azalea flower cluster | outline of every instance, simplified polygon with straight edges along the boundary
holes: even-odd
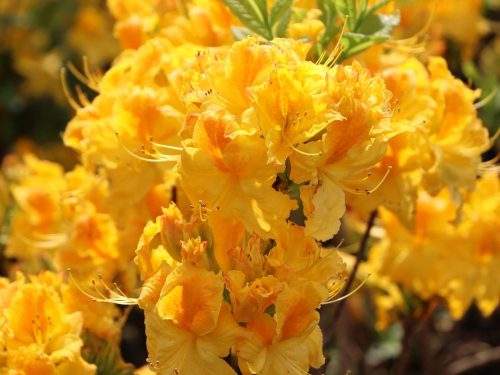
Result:
[[[80,336],[84,328],[98,337],[116,344],[119,338],[119,332],[114,321],[118,317],[109,314],[101,306],[97,306],[73,286],[63,283],[60,277],[54,273],[46,271],[28,279],[19,272],[13,282],[0,277],[0,305],[2,313],[0,317],[0,370],[2,374],[96,374],[96,367],[83,359],[81,353],[83,342]]]
[[[117,345],[126,311],[114,305],[137,305],[144,310],[149,369],[160,374],[251,374],[306,373],[325,364],[318,308],[346,297],[347,266],[337,247],[327,246],[340,231],[345,213],[362,219],[379,211],[384,237],[373,247],[363,271],[374,274],[369,284],[392,291],[378,300],[381,314],[390,315],[400,300],[399,285],[425,299],[441,297],[457,320],[475,299],[484,314],[490,314],[498,304],[499,295],[494,270],[498,262],[496,232],[500,228],[498,175],[493,163],[482,163],[481,155],[493,145],[474,105],[481,95],[453,76],[443,57],[417,58],[414,40],[393,42],[386,33],[396,26],[395,5],[370,0],[358,11],[340,0],[330,7],[324,2],[296,1],[255,2],[213,1],[108,0],[108,8],[116,19],[114,33],[123,50],[103,77],[89,70],[72,73],[96,95],[92,100],[78,87],[72,92],[64,86],[76,113],[63,134],[64,144],[79,153],[79,164],[69,171],[29,154],[5,158],[0,181],[0,216],[6,237],[5,256],[16,260],[17,270],[38,276],[17,276],[15,281],[0,280],[0,369],[25,371],[44,365],[53,373],[95,373],[96,368],[81,357],[82,331]],[[363,24],[381,23],[384,29],[364,35]],[[463,272],[472,264],[477,266],[469,273]],[[30,303],[37,304],[35,317]]]
[[[118,45],[112,36],[112,18],[102,0],[78,0],[71,3],[57,4],[51,1],[29,0],[3,1],[0,5],[0,16],[3,20],[0,26],[0,52],[9,54],[12,60],[13,69],[22,77],[22,83],[20,89],[23,96],[32,97],[51,96],[63,103],[64,95],[60,86],[60,70],[67,58],[86,56],[87,60],[94,66],[100,67],[109,62],[118,52]]]
[[[460,319],[474,300],[484,316],[489,316],[499,304],[500,293],[496,269],[500,260],[498,232],[500,225],[500,185],[497,173],[488,172],[479,180],[475,191],[467,194],[458,218],[456,208],[448,191],[443,189],[437,196],[432,196],[424,191],[419,192],[416,208],[416,223],[414,232],[409,231],[394,214],[384,209],[380,210],[382,223],[385,230],[384,236],[371,250],[366,270],[376,274],[374,282],[381,288],[376,298],[380,319],[378,323],[381,328],[385,327],[406,310],[404,299],[396,284],[403,286],[404,290],[414,293],[424,300],[440,298],[445,300],[453,319]]]
[[[138,301],[139,307],[144,308],[150,367],[161,374],[176,370],[182,373],[204,373],[223,374],[235,373],[224,359],[231,351],[237,357],[239,369],[245,373],[271,374],[280,371],[304,374],[311,366],[317,368],[323,364],[322,335],[318,325],[319,319],[318,306],[332,299],[341,287],[345,268],[343,261],[334,249],[323,249],[312,238],[305,236],[303,228],[290,224],[277,233],[274,240],[264,240],[255,233],[249,234],[238,220],[226,220],[216,214],[204,219],[206,208],[201,207],[201,217],[196,213],[187,221],[173,203],[157,219],[146,226],[135,259],[144,282]]]

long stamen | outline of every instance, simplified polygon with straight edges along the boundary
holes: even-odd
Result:
[[[110,288],[105,282],[100,274],[98,276],[100,283],[106,292],[109,293],[110,297],[108,297],[102,293],[102,291],[98,288],[95,280],[92,280],[92,287],[95,291],[96,295],[89,293],[83,289],[75,279],[70,268],[68,268],[67,270],[70,279],[78,290],[86,296],[96,302],[101,302],[117,304],[122,305],[136,305],[138,302],[137,298],[131,298],[126,296],[121,289],[118,288],[118,292]]]
[[[353,290],[347,294],[343,296],[336,299],[330,300],[322,303],[322,305],[325,305],[335,303],[343,300],[351,296],[361,289],[367,281],[371,274],[368,274],[366,278]]]
[[[295,151],[300,154],[306,156],[320,156],[324,153],[320,152],[312,153],[308,153],[299,149],[293,145],[294,144],[289,143],[290,147]]]
[[[490,145],[493,145],[497,139],[500,135],[500,126],[492,137],[490,137],[489,142],[490,140]]]
[[[388,166],[386,172],[380,181],[376,186],[369,190],[369,192],[370,194],[377,190],[385,181],[389,175],[392,170],[392,166]]]
[[[183,149],[182,147],[167,145],[158,143],[151,141],[150,140],[150,144],[156,147],[158,147],[173,150],[178,151],[182,151]]]
[[[335,46],[332,52],[324,63],[325,66],[333,66],[340,56],[343,50],[343,47],[341,43],[343,37],[346,31],[347,23],[347,16],[346,19],[345,19],[340,33]]]
[[[83,58],[83,66],[84,72],[87,78],[89,83],[88,87],[92,88],[94,91],[99,92],[98,86],[101,79],[100,74],[95,74],[97,73],[92,72],[89,66],[88,59],[85,55]]]
[[[67,64],[68,69],[78,80],[89,88],[96,92],[98,92],[98,88],[94,81],[92,81],[78,70],[71,62]]]
[[[477,109],[479,109],[483,107],[489,103],[495,97],[497,93],[497,88],[495,87],[488,96],[485,97],[485,98],[474,104],[474,108]]]
[[[322,51],[322,52],[315,62],[316,66],[317,65],[321,64],[321,60],[322,62],[325,57],[327,52],[326,48],[325,50]]]
[[[389,175],[392,170],[392,166],[388,166],[388,167],[384,175],[381,179],[373,188],[369,189],[363,189],[357,188],[353,189],[346,186],[344,186],[341,188],[345,191],[355,195],[367,195],[371,194],[377,190],[385,181]],[[363,179],[366,180],[366,178]]]
[[[119,142],[122,147],[127,153],[133,157],[146,162],[158,163],[169,162],[174,162],[178,161],[179,157],[178,155],[174,155],[154,154],[147,154],[153,157],[149,158],[145,157],[137,154],[131,150],[122,142],[118,132],[114,132]]]
[[[76,92],[77,92],[77,96],[81,104],[83,104],[84,107],[88,106],[92,103],[90,101],[79,85],[78,84],[75,88]]]
[[[66,70],[65,68],[61,68],[61,72],[60,73],[61,77],[61,81],[63,92],[67,99],[71,107],[76,111],[77,111],[82,108],[81,107],[74,99],[69,90],[66,77]]]
[[[483,174],[492,172],[496,172],[500,171],[500,165],[497,165],[497,163],[500,159],[500,153],[494,157],[490,160],[482,162],[481,162],[479,166],[479,170],[480,174]]]

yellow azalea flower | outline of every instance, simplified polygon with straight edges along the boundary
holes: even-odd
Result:
[[[107,189],[100,176],[89,173],[79,166],[65,175],[58,164],[39,160],[31,155],[26,155],[24,164],[10,167],[18,170],[17,180],[13,180],[11,189],[17,206],[12,215],[12,231],[6,255],[19,258],[27,265],[41,263],[40,257],[46,258],[46,262],[59,269],[78,267],[80,274],[95,276],[101,272],[106,280],[111,280],[118,271],[120,257],[118,252],[119,232],[110,214],[97,211],[97,206],[101,210],[105,210],[107,205],[106,200]]]
[[[117,306],[107,303],[97,303],[86,295],[74,285],[70,283],[61,286],[61,294],[65,309],[68,313],[75,312],[80,312],[83,317],[83,327],[91,332],[95,336],[106,340],[114,345],[118,345],[120,339],[121,329],[120,325],[117,323],[121,315]]]
[[[286,284],[280,281],[275,277],[270,275],[254,279],[247,278],[243,272],[238,270],[230,270],[225,275],[225,280],[227,288],[231,294],[231,303],[235,319],[239,322],[247,323],[252,321],[262,314],[272,305],[276,302],[276,297],[285,289]]]
[[[24,158],[24,170],[22,170],[23,166],[19,165],[21,184],[12,186],[12,193],[20,208],[31,213],[29,220],[35,228],[41,231],[46,231],[55,230],[53,224],[62,213],[58,205],[58,200],[57,193],[64,188],[63,171],[62,167],[55,163],[41,160],[28,153]]]
[[[149,360],[155,371],[160,374],[168,374],[176,370],[182,373],[234,374],[233,370],[222,358],[229,354],[230,348],[241,333],[240,328],[232,317],[228,306],[223,300],[224,283],[222,275],[183,264],[175,269],[167,278],[161,292],[160,298],[154,311],[146,312],[146,329]]]
[[[314,284],[305,282],[300,284],[290,286],[279,295],[276,302],[276,313],[274,318],[267,314],[262,314],[246,325],[246,330],[250,333],[249,337],[239,341],[236,345],[236,352],[238,356],[240,368],[244,374],[273,374],[283,372],[294,374],[306,374],[310,367],[318,368],[325,362],[322,353],[322,336],[318,326],[319,314],[316,309],[322,301],[326,298],[325,291]]]
[[[288,283],[298,280],[296,279],[311,281],[323,286],[328,292],[330,299],[340,290],[346,275],[346,266],[336,249],[324,249],[311,237],[306,236],[304,228],[290,224],[282,230],[276,238],[276,246],[271,249],[267,257],[267,261],[273,267],[275,276],[279,279]]]
[[[249,37],[241,41],[235,43],[228,49],[213,49],[200,53],[196,73],[189,77],[192,85],[191,90],[186,92],[185,101],[194,104],[193,115],[200,110],[201,105],[215,104],[226,109],[238,118],[244,128],[249,131],[258,131],[254,111],[252,107],[252,97],[250,88],[268,83],[270,74],[276,67],[277,63],[288,65],[304,60],[309,48],[306,44],[289,39],[276,39],[272,42],[264,42],[254,37]]]
[[[275,69],[269,75],[268,81],[252,89],[252,96],[255,101],[257,115],[262,133],[265,137],[270,161],[276,161],[282,165],[285,160],[293,151],[295,145],[304,143],[321,133],[331,122],[343,120],[343,116],[333,107],[327,89],[327,83],[325,79],[328,69],[324,66],[302,61],[301,65],[293,61]]]
[[[499,304],[500,292],[497,280],[497,270],[500,263],[500,240],[498,234],[500,226],[500,183],[498,173],[489,172],[479,180],[475,191],[468,194],[463,205],[461,216],[462,220],[459,224],[457,230],[461,243],[464,248],[465,255],[461,260],[463,269],[468,269],[468,272],[460,273],[460,267],[455,271],[464,277],[457,282],[452,284],[450,296],[447,297],[452,315],[457,319],[463,314],[473,299],[484,316],[489,316]]]
[[[65,283],[61,275],[46,271],[38,274],[29,276],[31,283],[38,286],[55,290],[60,297],[64,306],[64,310],[68,314],[76,312],[82,315],[83,319],[83,329],[91,333],[92,335],[106,340],[116,346],[120,338],[120,326],[118,322],[121,315],[119,310],[115,305],[107,303],[97,303],[96,299],[100,298],[99,293],[108,293],[104,284],[106,282],[100,274],[97,280],[88,283],[92,289],[90,293],[83,291],[87,288],[79,273],[77,273],[78,281],[72,274],[68,283]],[[91,298],[89,294],[94,294],[96,298]]]
[[[233,266],[235,259],[230,249],[236,249],[243,243],[246,233],[243,225],[237,219],[230,219],[226,220],[222,218],[215,212],[210,214],[208,218],[210,226],[212,230],[214,245],[214,256],[220,268],[224,272],[229,271]]]
[[[114,0],[108,0],[108,5],[112,13],[118,19],[115,28],[115,34],[124,49],[131,48],[138,48],[149,39],[160,35],[168,39],[177,45],[190,43],[205,46],[214,46],[224,44],[229,44],[232,40],[230,26],[236,20],[221,1],[196,0],[180,3],[176,1],[150,0],[143,2],[135,0],[118,1]]]
[[[165,23],[160,32],[161,35],[166,37],[176,45],[190,43],[202,46],[217,46],[229,44],[233,41],[231,30],[231,24],[237,23],[236,19],[222,1],[216,0],[194,0],[186,3],[186,8],[185,13],[174,18],[170,24]]]
[[[192,219],[186,220],[178,208],[172,204],[157,219],[146,226],[137,250],[136,262],[144,281],[138,303],[145,310],[150,368],[159,373],[198,371],[205,373],[234,373],[222,358],[230,353],[230,348],[234,346],[240,369],[245,373],[271,373],[280,368],[303,374],[310,366],[318,367],[323,363],[321,331],[317,325],[320,316],[316,310],[323,303],[329,303],[338,292],[345,278],[345,266],[335,249],[322,249],[313,238],[305,236],[303,227],[293,225],[283,226],[274,240],[260,238],[256,233],[247,233],[238,220],[225,219],[220,211],[210,212],[203,203],[193,207]]]
[[[378,51],[369,62],[379,61],[381,65],[377,67],[380,71],[388,89],[393,93],[391,104],[394,109],[391,119],[394,131],[388,135],[388,148],[386,154],[380,163],[370,171],[370,176],[357,188],[362,191],[382,180],[390,168],[390,172],[385,180],[378,188],[369,195],[349,193],[347,197],[348,203],[359,211],[365,214],[372,211],[381,205],[398,214],[399,218],[410,228],[414,225],[415,205],[417,190],[421,183],[425,169],[428,169],[433,160],[423,132],[424,126],[432,120],[436,105],[429,92],[430,80],[424,65],[414,58],[396,56],[395,61],[389,60],[385,61],[382,52]]]
[[[114,223],[110,215],[96,212],[90,207],[77,210],[68,244],[60,249],[56,255],[55,262],[59,269],[66,269],[78,265],[79,273],[89,275],[101,272],[104,274],[106,279],[110,279],[116,272],[117,261],[119,257],[118,244],[118,232]]]
[[[65,189],[64,172],[58,164],[40,160],[28,153],[24,158],[24,163],[13,164],[5,168],[6,174],[13,176],[10,188],[16,208],[12,214],[11,223],[11,235],[6,250],[6,255],[10,257],[17,257],[21,259],[32,260],[39,253],[41,248],[60,245],[64,240],[62,220],[64,216],[64,209],[60,203],[60,193]]]
[[[170,19],[175,14],[177,6],[176,2],[152,0],[143,1],[135,0],[128,0],[124,1],[118,0],[108,0],[107,4],[111,13],[117,20],[114,31],[115,36],[120,42],[123,49],[138,48],[148,39],[149,35],[157,28],[159,21],[159,14],[156,8],[161,7],[166,16]]]
[[[183,328],[201,336],[214,329],[216,325],[219,314],[222,301],[222,295],[224,282],[221,276],[210,272],[185,265],[177,268],[169,274],[162,289],[157,306],[157,310],[158,314],[162,319],[171,321]]]
[[[2,317],[6,323],[1,329],[5,339],[5,348],[7,352],[6,368],[22,374],[68,374],[72,371],[83,374],[94,374],[96,370],[94,366],[87,363],[81,358],[80,351],[82,342],[79,336],[82,328],[82,315],[78,312],[67,314],[59,295],[53,286],[34,281],[33,283],[26,283],[19,285],[9,304],[2,312]]]
[[[425,298],[429,298],[439,289],[443,279],[448,276],[444,271],[438,272],[439,266],[437,262],[432,262],[432,267],[437,267],[430,278],[430,264],[424,259],[432,259],[442,256],[439,250],[444,244],[445,238],[453,233],[453,226],[452,222],[456,216],[455,209],[449,200],[449,196],[444,190],[440,195],[434,198],[423,192],[419,196],[417,203],[415,230],[414,234],[410,231],[399,221],[395,215],[384,209],[380,209],[380,216],[387,234],[370,252],[369,263],[374,265],[378,272],[383,275],[387,273],[391,274],[391,279],[410,287]],[[387,258],[386,251],[389,247],[394,253]],[[445,251],[451,251],[447,247]]]
[[[209,52],[200,56],[200,73],[192,73],[193,86],[185,96],[188,108],[187,123],[182,132],[185,149],[182,155],[180,167],[181,183],[191,201],[203,200],[211,210],[220,209],[221,215],[228,219],[236,217],[244,224],[246,229],[263,236],[286,219],[293,205],[270,188],[278,173],[284,171],[285,159],[290,158],[292,182],[305,184],[301,190],[307,218],[306,224],[307,234],[322,240],[330,239],[338,230],[345,208],[343,188],[347,189],[365,177],[364,173],[378,162],[386,151],[385,133],[392,131],[389,121],[389,94],[381,77],[370,77],[367,71],[358,64],[330,68],[305,61],[309,46],[303,43],[287,39],[259,43],[254,37],[234,44],[227,53],[216,54]],[[251,177],[253,185],[257,179],[258,189],[250,189],[240,176],[236,185],[235,170],[247,177],[257,169],[262,175]],[[331,212],[326,223],[320,210]],[[249,155],[251,148],[253,157],[250,164],[243,155]],[[273,214],[268,207],[268,200],[274,200]],[[364,156],[361,161],[358,156],[362,151]],[[265,152],[268,160],[262,160]]]
[[[135,262],[139,268],[139,273],[144,282],[138,301],[140,307],[147,310],[153,307],[157,302],[166,279],[170,272],[183,262],[201,269],[218,270],[218,266],[214,258],[211,233],[204,222],[195,213],[189,221],[185,220],[181,212],[175,205],[171,204],[163,210],[162,215],[156,218],[155,222],[150,222],[145,226],[136,251]]]
[[[423,299],[442,297],[447,303],[452,317],[459,320],[474,300],[483,314],[488,316],[498,305],[500,293],[495,273],[500,261],[496,250],[499,246],[496,235],[499,225],[500,184],[496,173],[490,173],[481,178],[478,182],[476,191],[467,193],[459,218],[456,217],[456,208],[449,193],[444,189],[436,198],[420,191],[417,207],[415,233],[411,232],[399,221],[395,215],[385,210],[381,210],[382,223],[387,234],[370,252],[367,270],[375,273],[375,278],[380,278],[384,285],[389,281],[400,284]],[[378,306],[382,310],[401,306],[400,302],[381,301],[385,306]],[[393,300],[399,298],[395,292]]]
[[[360,186],[367,173],[386,153],[386,138],[392,131],[389,121],[389,102],[390,94],[380,77],[371,77],[361,65],[355,63],[350,66],[336,66],[329,70],[326,79],[326,87],[331,105],[342,117],[331,122],[318,139],[297,146],[297,151],[290,155],[292,180],[297,183],[308,183],[301,186],[301,194],[307,219],[305,225],[307,234],[321,240],[329,240],[340,228],[340,219],[345,211],[345,203],[344,190],[353,191]]]
[[[136,51],[125,51],[110,70],[104,76],[100,82],[94,84],[100,93],[94,100],[78,110],[74,119],[69,123],[64,135],[64,144],[81,152],[83,165],[90,170],[98,168],[105,171],[105,176],[110,182],[110,193],[113,199],[118,199],[131,205],[145,205],[144,201],[153,188],[164,181],[166,171],[170,170],[177,159],[177,151],[180,145],[180,139],[177,135],[184,119],[184,108],[179,98],[180,82],[178,67],[182,63],[187,64],[189,56],[195,64],[195,47],[183,46],[174,49],[169,42],[163,39],[153,39]],[[115,219],[123,218],[123,214],[116,214]],[[130,178],[133,174],[138,176],[140,170],[140,178]]]
[[[218,210],[222,217],[237,218],[245,225],[246,230],[254,231],[263,236],[268,236],[271,231],[284,223],[290,212],[297,205],[287,196],[274,190],[272,186],[282,167],[267,163],[267,153],[264,141],[259,137],[241,130],[234,116],[222,109],[215,109],[202,113],[197,120],[192,141],[186,141],[181,157],[180,169],[181,185],[192,202],[203,201],[210,210]]]
[[[159,235],[161,228],[160,221],[149,222],[145,227],[136,251],[136,256],[134,260],[138,267],[139,273],[144,282],[138,301],[140,307],[147,310],[153,307],[158,300],[161,289],[170,270],[170,265],[174,265],[175,261],[169,254],[162,245],[155,242],[155,238]]]
[[[478,118],[476,109],[473,104],[474,100],[478,98],[479,93],[471,90],[462,82],[452,76],[447,67],[446,61],[438,57],[429,61],[429,70],[432,81],[432,95],[438,103],[434,121],[429,124],[429,140],[432,145],[435,157],[434,164],[425,177],[426,188],[432,192],[437,192],[443,186],[454,188],[464,187],[469,190],[473,190],[476,176],[481,160],[480,155],[490,147],[487,130]]]
[[[350,194],[348,198],[349,204],[365,214],[381,205],[396,213],[409,229],[414,226],[415,204],[418,188],[423,186],[432,194],[439,192],[444,186],[448,187],[459,200],[459,190],[463,188],[470,190],[474,188],[476,175],[478,174],[481,160],[480,156],[490,145],[487,132],[478,118],[473,102],[477,98],[477,94],[451,75],[443,59],[437,58],[430,59],[428,69],[416,59],[410,57],[396,62],[384,61],[379,68],[388,88],[393,94],[392,103],[394,110],[391,121],[395,130],[389,136],[387,153],[377,167],[371,170],[370,175],[360,186],[364,189],[377,183],[391,169],[384,183],[369,196]],[[386,56],[379,55],[376,59],[383,61]]]

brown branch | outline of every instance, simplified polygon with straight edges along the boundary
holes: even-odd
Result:
[[[357,271],[362,261],[365,260],[368,240],[370,236],[370,232],[374,224],[377,214],[377,210],[375,210],[370,213],[366,228],[360,243],[356,256],[356,260],[351,273],[348,280],[345,285],[339,297],[340,298],[346,296],[349,292],[356,276]],[[339,301],[339,302],[335,311],[333,315],[333,324],[337,321],[341,314],[347,299],[343,299]]]

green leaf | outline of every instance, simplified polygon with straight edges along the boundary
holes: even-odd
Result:
[[[365,20],[360,28],[359,32],[368,35],[376,34],[385,36],[390,37],[392,31],[395,27],[399,25],[400,19],[400,15],[398,14],[391,15],[385,14],[370,14]]]
[[[342,61],[359,53],[369,48],[374,45],[382,42],[388,39],[388,37],[379,35],[367,35],[358,33],[354,33],[346,32],[342,38],[342,44],[344,49],[338,61]]]
[[[290,10],[293,0],[277,0],[274,4],[271,9],[270,16],[270,21],[271,25],[273,25],[280,21],[280,18],[284,15],[287,10]]]
[[[356,8],[356,0],[335,0],[335,6],[338,13],[346,19],[350,31],[355,31],[358,16]]]
[[[359,4],[359,8],[357,13],[357,17],[355,29],[356,30],[358,29],[367,15],[367,10],[368,4],[367,0],[360,0]]]
[[[400,19],[399,14],[392,15],[378,14],[369,14],[359,28],[359,32],[355,33],[349,32],[344,34],[342,41],[344,50],[340,58],[340,61],[357,54],[365,50],[390,38],[390,34],[394,28],[398,25]]]
[[[271,9],[270,16],[270,23],[274,36],[281,37],[285,36],[286,30],[292,14],[291,7],[294,0],[277,0]]]
[[[334,0],[317,0],[316,2],[318,7],[321,11],[322,12],[322,16],[321,17],[324,24],[329,15],[334,14],[335,14],[335,9]]]
[[[366,11],[368,3],[368,1],[366,0],[360,0],[359,5],[359,9],[358,14],[362,14]]]
[[[266,4],[266,0],[222,0],[223,2],[240,21],[249,29],[269,40],[272,40],[272,32],[268,23]]]
[[[285,11],[280,20],[273,27],[273,35],[276,37],[285,37],[288,26],[289,23],[292,15],[292,9],[290,8]]]
[[[333,38],[339,31],[340,28],[337,25],[337,11],[335,7],[334,0],[317,0],[317,4],[322,13],[321,18],[320,18],[323,23],[325,27],[324,31],[318,39],[318,41],[314,49],[317,58],[319,57],[323,51],[329,44]]]

